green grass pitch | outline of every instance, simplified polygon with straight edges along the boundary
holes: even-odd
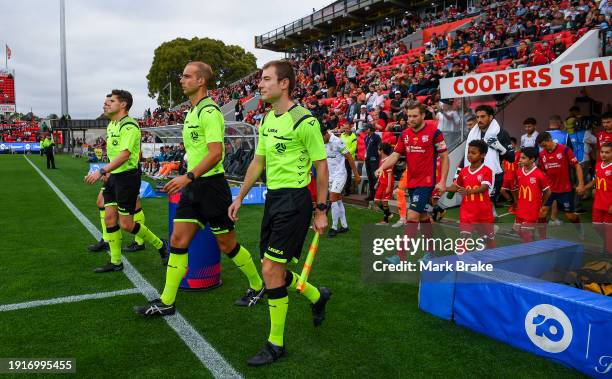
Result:
[[[322,237],[310,282],[329,287],[333,292],[324,325],[314,329],[308,302],[299,295],[291,294],[285,339],[290,356],[269,367],[253,368],[246,366],[246,359],[258,351],[267,338],[269,323],[266,301],[250,309],[233,306],[233,301],[244,293],[247,282],[227,258],[222,257],[222,287],[208,292],[179,292],[176,307],[196,329],[236,369],[246,378],[379,377],[496,377],[565,378],[582,376],[577,372],[424,313],[417,308],[417,286],[413,284],[368,284],[361,281],[360,226],[380,221],[380,214],[364,209],[346,207],[351,231],[334,239]],[[0,312],[0,358],[71,357],[76,359],[77,375],[85,377],[208,377],[212,376],[172,329],[162,319],[146,320],[132,313],[132,306],[145,303],[144,295],[134,294],[101,299]],[[122,272],[97,276],[91,269],[108,261],[106,254],[88,252],[86,246],[96,241],[21,155],[0,155],[0,305],[133,288],[131,283]],[[31,159],[95,226],[100,226],[95,201],[100,185],[88,186],[82,182],[88,166],[84,160],[63,156],[56,156],[58,170],[46,170],[43,156],[31,155]],[[241,210],[237,228],[238,240],[258,259],[258,241],[262,206],[244,206]],[[165,274],[156,251],[150,247],[145,251],[125,255],[135,267],[158,290],[162,290]],[[167,237],[167,198],[142,200],[148,227],[159,235]],[[131,242],[133,237],[124,234],[124,244]],[[292,268],[299,272],[301,264]]]

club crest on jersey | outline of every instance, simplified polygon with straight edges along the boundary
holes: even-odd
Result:
[[[423,137],[422,135],[422,142],[426,143],[427,141],[428,143],[429,137],[428,135],[424,135]]]
[[[612,170],[606,170],[605,173],[606,176],[611,176],[612,174]]]
[[[537,183],[536,182],[536,178],[530,177],[532,178],[528,178],[530,179],[530,183],[533,184]]]
[[[194,141],[198,140],[199,139],[199,135],[198,132],[194,131],[193,130],[190,134],[191,139]]]
[[[477,178],[478,181],[482,181],[483,180],[483,176],[482,175],[478,175]]]
[[[560,153],[558,153],[556,157],[558,158],[556,159],[561,159],[562,158],[562,154]]]
[[[114,139],[116,140],[113,140],[112,144],[113,146],[117,146],[118,144],[118,140]]]

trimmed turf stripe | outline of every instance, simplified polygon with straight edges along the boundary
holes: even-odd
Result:
[[[108,292],[102,292],[90,294],[80,295],[61,297],[44,300],[39,300],[12,304],[0,305],[0,312],[4,312],[50,305],[69,303],[93,299],[99,299],[118,296],[140,293],[140,292],[137,288],[128,289]]]

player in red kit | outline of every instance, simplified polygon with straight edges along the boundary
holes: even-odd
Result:
[[[484,165],[484,158],[487,152],[488,148],[487,144],[481,140],[474,140],[469,143],[467,156],[470,166],[464,167],[452,185],[446,190],[450,192],[458,192],[463,196],[460,208],[460,229],[463,239],[471,236],[472,232],[476,232],[485,239],[488,248],[495,247],[493,223],[494,219],[492,211],[492,204],[489,195],[489,191],[492,185],[493,177],[492,169]]]
[[[602,124],[603,130],[596,134],[597,142],[597,147],[596,156],[599,160],[600,155],[599,151],[604,143],[608,142],[612,142],[612,112],[607,112],[602,115]]]
[[[595,167],[595,178],[584,188],[589,189],[595,187],[594,200],[592,212],[592,220],[594,228],[604,241],[604,251],[612,255],[612,142],[604,142],[600,148],[600,158]]]
[[[533,240],[535,235],[535,225],[544,213],[543,205],[548,199],[551,193],[547,179],[543,172],[536,167],[535,162],[538,155],[536,148],[529,147],[522,150],[519,163],[520,167],[517,172],[518,192],[516,214],[514,227],[525,243]],[[539,238],[545,238],[541,234]]]
[[[377,177],[381,175],[384,171],[394,166],[403,154],[406,159],[406,168],[409,173],[407,183],[409,208],[407,214],[406,236],[410,238],[416,237],[417,228],[420,222],[422,235],[426,238],[431,238],[433,234],[431,220],[425,209],[435,188],[442,194],[446,191],[446,184],[449,162],[447,149],[442,132],[433,124],[425,125],[425,108],[423,104],[415,103],[407,106],[406,111],[409,123],[409,127],[404,130],[395,147],[395,151],[390,155],[376,172]],[[439,156],[441,169],[440,176],[436,176],[435,164],[437,156]],[[391,258],[391,262],[399,262],[403,257],[397,256]]]
[[[539,156],[539,166],[545,174],[550,185],[551,195],[548,200],[544,205],[545,212],[539,222],[545,236],[546,217],[550,208],[554,201],[556,201],[558,210],[564,210],[566,219],[572,223],[576,228],[581,239],[584,235],[584,233],[579,217],[575,212],[574,205],[574,196],[570,179],[570,168],[575,168],[578,184],[576,188],[576,193],[581,196],[584,192],[584,182],[582,169],[572,150],[567,146],[554,142],[549,132],[541,132],[536,139],[536,143],[541,149]]]

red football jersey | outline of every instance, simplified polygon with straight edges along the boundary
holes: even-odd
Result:
[[[393,166],[382,172],[380,176],[378,178],[376,185],[377,188],[381,188],[385,191],[389,183],[390,180],[391,182],[391,192],[393,192],[394,183],[394,179],[393,170],[394,166]],[[382,167],[383,163],[389,158],[387,157],[383,159],[379,162],[379,167]]]
[[[608,132],[604,130],[600,132],[596,135],[597,141],[597,147],[598,151],[600,150],[603,143],[608,142],[612,142],[612,132]],[[600,156],[596,157],[597,160],[600,160]]]
[[[406,167],[409,173],[407,188],[426,187],[432,187],[436,185],[439,178],[436,177],[436,159],[437,155],[447,150],[443,135],[434,125],[426,124],[421,130],[414,132],[412,128],[406,128],[403,132],[395,148],[396,152],[406,157]]]
[[[570,180],[570,165],[574,166],[579,164],[572,150],[564,145],[558,143],[552,152],[549,152],[544,149],[540,152],[540,167],[544,172],[550,185],[551,192],[558,193],[570,192],[572,188]]]
[[[602,161],[596,163],[595,172],[595,178],[596,184],[595,189],[596,189],[594,198],[593,209],[599,209],[607,212],[612,204],[612,162],[605,165]]]
[[[460,223],[493,223],[493,211],[488,191],[477,194],[464,195],[462,201],[460,208]],[[455,185],[469,189],[478,189],[484,184],[492,186],[493,177],[492,170],[483,164],[473,172],[470,166],[464,167],[455,181]]]
[[[539,212],[542,206],[542,200],[543,194],[549,187],[548,181],[543,172],[534,166],[528,173],[523,166],[517,170],[518,184],[519,191],[518,194],[516,216],[528,222],[536,222],[539,217]]]

